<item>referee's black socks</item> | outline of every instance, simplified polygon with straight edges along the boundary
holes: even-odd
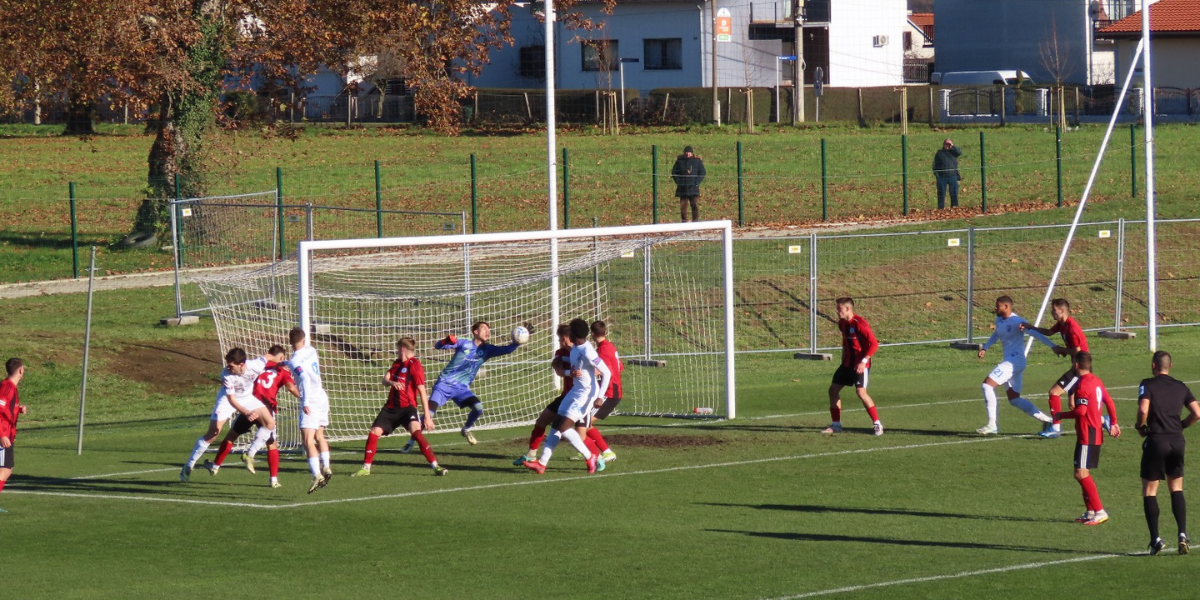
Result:
[[[1144,512],[1152,543],[1159,538],[1159,521],[1160,511],[1156,496],[1143,496]]]
[[[1178,525],[1178,531],[1182,534],[1186,534],[1186,505],[1184,496],[1184,492],[1181,490],[1171,492],[1171,496],[1172,510],[1176,521]]]

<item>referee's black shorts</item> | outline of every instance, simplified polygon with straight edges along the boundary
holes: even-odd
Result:
[[[1148,481],[1182,478],[1184,473],[1185,439],[1183,435],[1171,435],[1167,436],[1149,435],[1143,442],[1143,450],[1141,464],[1141,478]]]

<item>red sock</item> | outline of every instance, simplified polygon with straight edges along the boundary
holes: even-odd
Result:
[[[1052,417],[1063,409],[1060,395],[1050,394],[1049,397],[1049,409],[1050,407]],[[1053,422],[1054,425],[1059,425],[1061,420],[1055,418]]]
[[[535,427],[532,432],[530,437],[529,448],[532,451],[536,451],[544,441],[546,436],[546,427]]]
[[[433,464],[437,460],[429,444],[424,436],[422,431],[418,430],[411,434],[413,438],[417,441],[422,453],[429,463]]]
[[[1099,511],[1103,510],[1103,506],[1096,486],[1091,476],[1090,475],[1080,482],[1085,494],[1089,497],[1092,505],[1092,510]]]
[[[877,408],[873,405],[866,409],[871,418],[873,422],[879,420],[877,410]]]
[[[587,435],[588,439],[592,440],[601,453],[608,451],[609,447],[598,429],[594,427],[588,430]]]
[[[835,405],[830,408],[831,417],[833,422],[840,422],[841,408]]]
[[[273,478],[278,477],[280,459],[279,450],[276,448],[268,449],[268,460],[270,475]]]
[[[233,442],[222,441],[220,445],[218,453],[214,461],[214,465],[221,466],[233,447]]]
[[[0,480],[0,491],[2,491],[6,482],[6,480]]]
[[[372,433],[368,436],[365,447],[364,458],[364,465],[371,465],[377,450],[377,446],[380,436],[376,435]]]
[[[601,453],[596,444],[588,435],[582,438],[585,445],[588,449],[593,455],[598,455]]]

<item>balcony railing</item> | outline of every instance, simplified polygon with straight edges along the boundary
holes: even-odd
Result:
[[[750,22],[759,24],[768,23],[782,24],[783,23],[794,24],[793,11],[793,2],[789,0],[783,0],[775,2],[750,2]],[[830,4],[831,0],[806,0],[802,8],[802,15],[804,22],[829,22],[831,13]]]

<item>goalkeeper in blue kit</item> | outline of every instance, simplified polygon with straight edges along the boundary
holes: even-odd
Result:
[[[429,398],[429,409],[432,415],[448,401],[452,401],[460,408],[471,408],[460,432],[470,445],[474,445],[478,442],[470,430],[483,414],[483,405],[470,388],[482,364],[491,358],[509,354],[517,350],[520,344],[515,341],[503,346],[490,345],[490,324],[481,320],[472,326],[473,339],[458,339],[452,334],[434,344],[435,350],[454,349],[454,354],[444,369],[440,372]],[[411,438],[401,451],[408,452],[414,446]]]

